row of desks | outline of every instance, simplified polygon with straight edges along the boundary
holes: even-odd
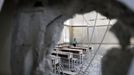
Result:
[[[75,49],[67,48],[62,48],[58,49],[54,49],[56,50],[52,52],[52,55],[55,55],[66,58],[72,58],[74,54],[75,55],[83,55],[84,53],[84,51],[79,49]]]
[[[83,51],[78,49],[74,49],[66,48],[62,48],[61,51],[66,52],[74,53],[73,54],[73,58],[77,58],[81,60],[78,62],[82,63],[83,59]]]
[[[65,58],[69,60],[68,62],[69,70],[71,69],[71,65],[69,64],[75,64],[73,63],[75,62],[71,63],[72,59],[76,58],[74,56],[78,55],[77,56],[77,57],[80,61],[81,64],[83,61],[83,53],[84,55],[87,51],[87,49],[86,48],[76,47],[56,47],[52,53],[52,55],[59,57],[62,59],[63,58]]]
[[[78,56],[79,59],[80,59],[80,63],[82,63],[83,60],[83,54],[87,53],[87,48],[81,48],[81,47],[70,47],[68,48],[68,47],[56,47],[52,53],[52,55],[56,55],[62,58],[67,58],[67,59],[73,58],[75,56],[75,59]],[[78,55],[76,56],[76,55]]]

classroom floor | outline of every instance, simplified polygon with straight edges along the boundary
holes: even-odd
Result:
[[[107,48],[104,47],[106,46],[101,46],[98,51],[98,46],[94,46],[94,49],[89,52],[88,53],[86,57],[84,58],[84,62],[83,63],[80,67],[80,69],[78,66],[79,72],[78,70],[78,75],[101,75],[101,59],[103,56],[107,51],[110,47],[110,46]],[[98,54],[95,54],[96,53]]]

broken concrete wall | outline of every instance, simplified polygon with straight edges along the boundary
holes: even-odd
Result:
[[[49,75],[49,74],[51,71],[50,65],[51,65],[49,58],[50,58],[49,56],[52,50],[59,39],[60,38],[60,34],[62,31],[64,22],[67,18],[61,14],[61,13],[54,9],[48,8],[43,8],[37,7],[39,8],[24,8],[23,10],[19,11],[15,19],[15,24],[13,28],[14,28],[12,44],[11,55],[11,65],[12,75],[31,75],[29,74],[36,75],[45,75],[43,74]],[[25,57],[28,56],[30,57]],[[27,55],[28,54],[30,55]],[[28,60],[29,59],[31,60]]]
[[[1,60],[0,74],[3,75],[10,75],[10,67],[11,65],[12,69],[13,75],[22,75],[29,75],[31,70],[33,70],[39,67],[40,70],[39,64],[42,62],[43,65],[46,61],[46,58],[44,63],[43,61],[44,55],[45,54],[50,55],[48,54],[52,51],[50,50],[52,49],[47,47],[53,47],[56,42],[59,39],[60,35],[63,26],[63,22],[68,18],[63,17],[56,9],[46,8],[37,10],[33,8],[30,9],[24,8],[25,9],[20,11],[14,12],[15,8],[12,8],[12,6],[14,6],[11,1],[6,1],[3,7],[0,15],[1,31],[1,36],[0,38],[1,44],[0,48],[1,52]],[[16,30],[13,33],[13,37],[12,35],[12,28]],[[14,40],[13,39],[11,43],[11,38],[12,36]],[[44,45],[44,42],[48,44]],[[44,50],[48,50],[48,51],[45,52],[44,51]],[[47,39],[44,37],[48,36]],[[42,41],[45,39],[46,39],[46,41]],[[10,50],[12,46],[12,48],[11,52]],[[35,57],[33,60],[33,56],[35,56]],[[10,60],[12,61],[10,65],[10,61]],[[51,43],[52,42],[53,42],[52,46]],[[11,53],[11,55],[10,56],[10,51]],[[51,29],[52,26],[52,31]],[[47,30],[47,34],[46,32]],[[49,40],[50,42],[48,42]],[[46,45],[46,49],[45,48]],[[34,63],[32,62],[34,61]],[[47,65],[46,63],[45,65]],[[54,35],[55,34],[57,35]],[[33,66],[34,65],[34,68]]]
[[[13,22],[14,10],[14,6],[12,2],[10,1],[12,0],[6,0],[0,13],[0,75],[10,75],[10,50],[11,46],[10,48],[11,38],[11,30]]]

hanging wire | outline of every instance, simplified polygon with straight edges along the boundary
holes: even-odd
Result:
[[[82,35],[83,33],[81,40],[82,42],[83,40],[82,44],[84,47],[84,40],[85,42],[84,36],[83,32],[84,34],[84,28],[82,26]],[[84,24],[84,18],[83,20],[83,26]],[[83,15],[82,16],[83,18]]]
[[[100,44],[99,45],[99,46],[95,52],[94,56],[93,57],[89,63],[89,64],[83,73],[83,75],[85,75],[86,72],[89,68],[95,57],[99,51],[102,44],[108,31],[110,27],[109,24],[110,26],[110,20],[109,20],[106,31],[105,32]]]
[[[96,13],[95,22],[93,27],[93,30],[91,34],[91,38],[90,38],[90,41],[88,40],[89,44],[88,44],[88,48],[91,43],[93,37],[93,35],[95,31],[95,28],[96,28],[97,18],[98,18],[98,13]],[[80,68],[80,71],[78,72],[78,75],[81,73],[82,69],[85,64],[84,62]],[[83,15],[83,18],[88,25],[91,25],[88,23],[87,19],[84,17],[84,15]],[[88,39],[89,39],[89,33],[88,33]],[[89,30],[89,26],[88,26],[88,30]],[[89,32],[89,31],[88,32]]]
[[[98,13],[96,13],[95,20],[92,33],[91,32],[91,37],[89,41],[89,27],[88,25],[87,31],[88,33],[88,42],[89,42],[88,47],[89,47],[92,42],[93,37],[95,30],[97,21],[98,15]],[[85,20],[87,24],[90,25],[88,21],[84,16],[83,14],[83,19]]]

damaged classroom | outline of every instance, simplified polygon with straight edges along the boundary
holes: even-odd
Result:
[[[134,0],[0,0],[0,43],[0,75],[134,75],[134,41],[133,37],[134,29]]]

